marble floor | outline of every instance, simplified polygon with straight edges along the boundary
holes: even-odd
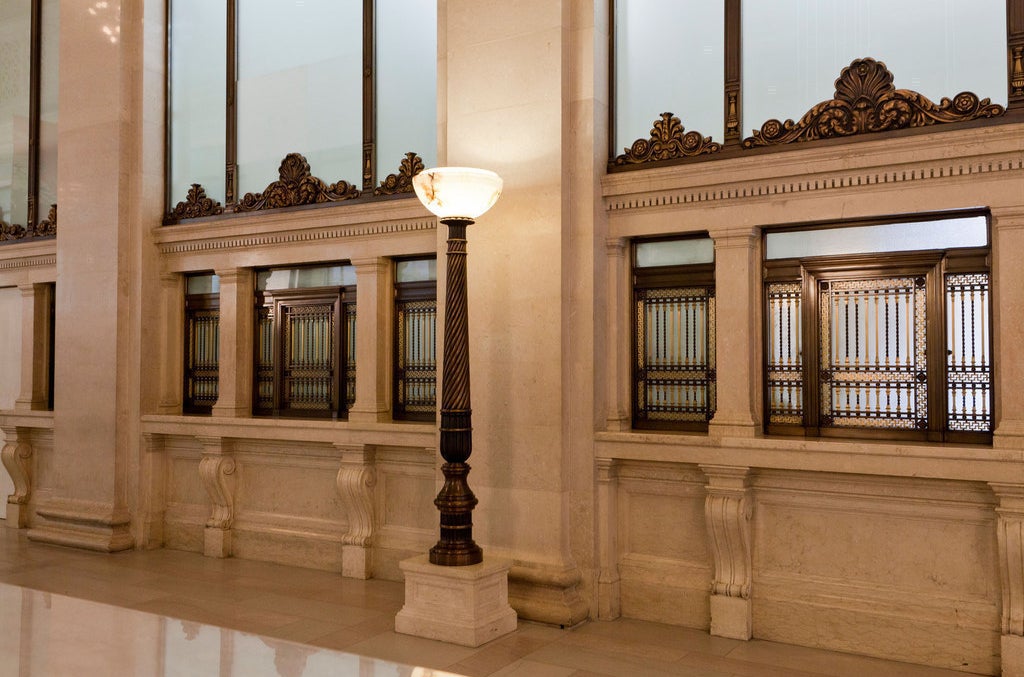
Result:
[[[595,621],[568,631],[523,621],[515,633],[474,649],[394,633],[394,616],[402,606],[403,588],[398,582],[349,580],[331,573],[236,559],[219,560],[172,550],[136,551],[107,555],[29,542],[22,531],[4,528],[0,521],[0,620],[0,677],[7,675],[284,675],[438,675],[434,670],[473,676],[496,675],[551,677],[662,675],[713,677],[951,677],[962,673],[757,640],[747,642],[711,637],[706,632],[635,620]],[[370,659],[419,666],[427,669],[394,668]],[[86,644],[94,649],[87,664],[84,653],[68,648]],[[88,630],[99,634],[100,641],[81,635]]]

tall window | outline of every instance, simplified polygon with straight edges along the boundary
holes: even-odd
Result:
[[[437,311],[436,282],[436,258],[397,261],[395,267],[395,336],[393,418],[401,420],[435,421],[436,416],[437,392],[437,364],[436,343]]]
[[[254,414],[306,417],[344,418],[355,399],[356,361],[355,328],[356,317],[355,269],[347,264],[257,271]]]
[[[59,0],[0,0],[0,20],[3,61],[0,78],[0,241],[14,241],[37,237],[52,237],[56,233],[57,107],[58,49],[59,43]]]
[[[991,295],[988,264],[988,229],[985,215],[972,215],[954,218],[766,233],[765,415],[769,432],[989,443],[992,430]]]
[[[633,427],[705,431],[715,410],[716,394],[715,351],[714,243],[709,237],[683,239],[639,241],[634,244],[633,286],[634,294]]]
[[[219,375],[219,325],[220,321],[219,298],[219,276],[212,274],[198,274],[186,276],[185,319],[185,347],[183,412],[195,414],[209,414],[218,397]]]
[[[436,159],[436,3],[431,0],[306,0],[300,3],[259,2],[255,0],[171,0],[170,12],[169,203],[172,219],[341,200],[409,191],[411,175]],[[284,161],[296,153],[302,161]]]
[[[937,3],[926,0],[903,0],[897,3],[846,2],[840,3],[800,0],[611,0],[613,17],[612,120],[612,165],[621,167],[723,153],[736,155],[746,150],[803,141],[979,119],[999,119],[1007,110],[1024,108],[1024,14],[1016,7],[1020,0],[985,0]]]

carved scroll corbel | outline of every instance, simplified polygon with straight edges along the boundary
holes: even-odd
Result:
[[[342,538],[342,572],[344,576],[365,579],[371,576],[372,563],[371,550],[375,526],[375,490],[376,484],[375,455],[373,448],[365,445],[336,445],[341,455],[341,465],[337,474],[336,483],[347,516],[348,528]]]
[[[598,561],[599,565],[598,584],[598,617],[602,620],[613,620],[621,615],[618,534],[617,526],[618,480],[618,463],[616,459],[596,458],[597,478],[597,504],[599,531],[598,536]]]
[[[31,460],[33,452],[32,446],[24,438],[20,439],[15,429],[4,428],[4,433],[6,442],[0,453],[0,457],[14,484],[15,490],[7,499],[8,504],[22,505],[27,504],[31,495]]]
[[[199,472],[202,483],[213,504],[210,518],[206,521],[206,526],[211,528],[228,529],[232,526],[234,515],[234,494],[236,465],[234,459],[229,456],[207,454],[203,456],[200,462]]]
[[[751,535],[752,499],[748,485],[749,468],[724,466],[700,465],[707,478],[705,512],[708,539],[714,562],[714,578],[711,582],[711,635],[747,640],[752,636],[751,593],[752,578]]]

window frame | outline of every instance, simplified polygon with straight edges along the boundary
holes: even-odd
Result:
[[[667,118],[653,121],[655,135],[650,139],[637,139],[634,143],[642,143],[645,149],[670,144],[683,149],[672,153],[669,158],[652,157],[643,161],[616,162],[623,150],[615,137],[616,121],[616,4],[626,0],[608,0],[609,34],[608,72],[609,76],[608,139],[607,171],[611,173],[765,153],[783,152],[793,148],[793,143],[747,148],[744,144],[742,105],[742,0],[724,0],[724,90],[722,113],[724,124],[724,137],[720,143],[702,139],[701,130],[687,130],[686,136],[682,136],[686,123],[686,119],[672,118],[685,126],[673,131]],[[957,122],[951,125],[905,128],[882,132],[880,138],[898,135],[1010,123],[1024,121],[1024,12],[1015,8],[1016,0],[1006,0],[1007,104],[1001,116]],[[858,134],[815,140],[812,146],[824,143],[854,143],[873,138],[876,134]],[[805,113],[795,111],[790,113],[796,121]],[[953,97],[958,92],[949,92],[946,96]]]
[[[394,291],[393,336],[392,418],[397,421],[436,422],[438,401],[436,395],[439,384],[439,375],[437,371],[438,338],[437,325],[438,300],[437,295],[437,279],[429,280],[402,282],[397,281],[397,264],[404,261],[435,260],[435,257],[404,257],[395,260],[396,275],[393,287]],[[402,351],[401,329],[402,305],[406,303],[422,302],[433,301],[435,314],[434,349],[434,380],[435,392],[434,407],[430,412],[408,411],[401,403],[400,390],[403,386],[405,370],[401,366],[404,362]]]
[[[633,429],[642,430],[691,432],[707,432],[717,406],[716,342],[715,273],[716,262],[637,267],[637,245],[674,241],[711,239],[707,233],[694,233],[683,235],[633,239],[630,246],[631,275],[630,346],[630,399],[631,425]],[[639,344],[640,313],[643,306],[642,293],[649,290],[704,287],[712,307],[705,319],[707,343],[708,375],[706,384],[708,404],[705,421],[683,420],[678,421],[652,420],[647,418],[640,406],[638,392],[641,382],[640,356],[645,348]]]
[[[197,404],[195,400],[189,396],[192,377],[190,365],[192,361],[192,347],[191,334],[192,320],[191,313],[197,311],[217,311],[217,322],[220,323],[220,293],[186,294],[184,308],[185,316],[183,350],[183,367],[182,374],[183,380],[182,403],[182,410],[184,414],[208,415],[212,414],[212,408],[215,401],[208,404]],[[217,360],[218,393],[219,391],[219,353]]]
[[[949,371],[947,361],[946,279],[948,275],[960,273],[984,273],[988,275],[989,299],[987,331],[989,356],[993,348],[993,322],[991,262],[991,221],[987,217],[988,245],[983,247],[937,249],[763,260],[762,299],[762,412],[764,433],[771,435],[794,435],[810,437],[958,443],[963,444],[992,444],[992,433],[948,430],[948,397]],[[821,351],[823,338],[820,325],[820,296],[822,282],[880,279],[896,277],[923,277],[926,297],[926,369],[928,404],[925,412],[927,427],[916,430],[827,425],[822,418],[822,386]],[[771,391],[769,347],[773,340],[768,286],[779,283],[798,283],[801,289],[800,319],[802,409],[802,424],[771,422]],[[857,221],[839,222],[767,229],[762,232],[763,239],[771,233],[875,225],[981,215],[976,211]],[[989,406],[994,430],[996,365],[990,357]]]
[[[238,67],[238,0],[225,0],[227,26],[226,47],[225,203],[221,205],[216,196],[208,197],[200,184],[193,184],[187,195],[172,195],[172,119],[170,66],[171,62],[171,0],[165,3],[164,59],[166,76],[165,139],[164,226],[206,217],[222,217],[237,213],[249,213],[256,210],[289,207],[315,208],[330,206],[342,201],[361,202],[414,197],[410,178],[424,169],[422,158],[415,151],[409,151],[392,173],[382,177],[378,171],[377,152],[375,0],[363,0],[362,63],[362,173],[360,185],[351,185],[344,181],[322,181],[314,175],[315,169],[306,165],[306,175],[326,188],[318,200],[312,203],[244,205],[244,196],[239,194],[237,153],[238,143],[237,71]],[[301,165],[291,159],[296,156],[305,163],[301,148],[282,159],[280,180],[267,186],[283,185],[288,192],[295,188],[287,182],[299,180],[298,176],[285,177],[286,173],[294,174],[296,167]]]

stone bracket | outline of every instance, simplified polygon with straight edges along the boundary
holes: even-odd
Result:
[[[348,529],[342,540],[342,575],[366,580],[372,576],[372,543],[375,530],[375,492],[376,482],[375,451],[373,447],[365,445],[335,445],[341,455],[341,462],[336,481],[348,521]]]
[[[15,491],[7,497],[6,520],[7,526],[13,528],[26,528],[28,524],[29,501],[32,493],[32,462],[33,452],[28,431],[14,427],[3,426],[2,430],[5,442],[0,457],[15,486]]]
[[[231,529],[234,518],[234,503],[237,465],[233,455],[230,441],[220,437],[206,436],[195,437],[203,447],[203,454],[199,466],[200,479],[212,503],[211,516],[207,521],[204,533],[204,552],[206,556],[223,558],[231,556]]]
[[[618,464],[615,459],[600,458],[596,460],[597,484],[598,540],[598,618],[602,620],[613,620],[621,615],[620,599],[620,575],[618,567],[619,555],[617,525],[618,481]]]
[[[715,575],[711,587],[711,634],[745,640],[752,636],[752,625],[750,601],[752,574],[751,549],[751,521],[753,502],[748,483],[750,468],[701,464],[701,469],[707,476],[705,510],[708,539],[714,562]]]

